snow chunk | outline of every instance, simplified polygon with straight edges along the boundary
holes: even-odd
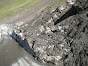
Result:
[[[14,25],[19,26],[21,26],[25,23],[21,21],[19,22],[18,22]]]

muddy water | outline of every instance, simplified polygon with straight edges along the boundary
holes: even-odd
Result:
[[[2,39],[0,39],[0,66],[45,66],[45,65],[38,63],[40,62],[35,61],[33,57],[27,52],[22,48],[9,36],[2,36],[1,35]]]

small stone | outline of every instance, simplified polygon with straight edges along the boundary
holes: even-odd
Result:
[[[56,28],[57,27],[53,26],[51,28],[52,31],[56,30]]]
[[[52,18],[48,20],[48,23],[50,23],[54,20]]]
[[[52,32],[51,31],[49,27],[46,27],[46,33]]]
[[[77,1],[75,0],[67,0],[67,3],[72,4],[73,4]]]
[[[56,10],[54,9],[50,12],[52,13]]]
[[[52,17],[54,18],[58,18],[58,16],[56,14]]]
[[[39,28],[42,33],[44,30],[45,30],[43,26],[42,26]]]
[[[71,51],[69,50],[71,49],[65,49],[67,48],[63,49],[67,52]]]
[[[55,60],[58,61],[63,57],[60,56],[56,56]]]
[[[22,37],[23,37],[23,34],[21,33],[18,34]]]
[[[40,34],[37,34],[38,37]]]
[[[64,11],[64,7],[63,7],[58,8],[62,11],[63,9]]]
[[[61,30],[61,33],[64,33],[64,30]]]
[[[19,26],[21,26],[25,23],[21,21],[18,22],[14,25]]]
[[[25,24],[25,26],[28,26],[28,24]]]
[[[69,26],[65,26],[66,30]]]
[[[54,63],[55,61],[55,60],[54,56],[47,56],[45,61],[48,63]]]
[[[64,47],[64,45],[62,44],[59,45],[62,47]]]
[[[61,30],[62,28],[62,26],[58,26],[58,29]]]

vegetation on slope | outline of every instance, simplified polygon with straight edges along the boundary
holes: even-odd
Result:
[[[0,4],[0,18],[2,18],[13,14],[19,11],[28,6],[35,6],[36,4],[37,3],[43,0],[6,0],[6,1]]]
[[[64,1],[67,1],[65,0],[58,0],[53,3],[40,9],[38,12],[39,13],[42,11],[47,9],[48,8],[52,7]]]

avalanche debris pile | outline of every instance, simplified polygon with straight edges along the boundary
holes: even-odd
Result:
[[[76,13],[76,15],[73,15],[73,14],[63,20],[62,19],[59,23],[58,20],[59,19],[61,19],[63,15],[64,16],[66,16],[64,17],[68,16],[63,14],[67,13],[72,7],[73,6],[67,3],[64,3],[66,4],[60,6],[56,9],[51,11],[50,9],[49,9],[45,11],[41,14],[36,17],[30,22],[23,25],[18,28],[18,26],[15,30],[14,28],[15,38],[17,40],[16,36],[20,36],[21,40],[17,42],[22,43],[20,44],[23,48],[27,48],[26,47],[26,42],[24,42],[25,45],[21,44],[23,43],[20,41],[24,41],[26,39],[28,44],[31,49],[32,50],[33,50],[35,54],[32,53],[32,55],[34,55],[36,59],[43,62],[44,63],[48,63],[58,66],[84,66],[88,65],[88,60],[87,62],[88,56],[88,39],[87,41],[88,37],[88,10],[86,9],[83,11]],[[70,1],[68,2],[73,2],[74,1]],[[57,24],[54,23],[57,22]],[[74,3],[70,3],[72,4]]]

